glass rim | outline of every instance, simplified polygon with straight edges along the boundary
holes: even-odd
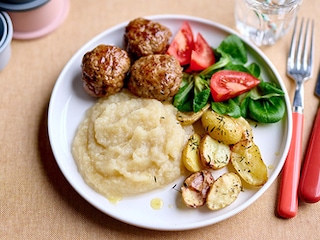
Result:
[[[267,0],[244,0],[248,3],[253,3],[259,6],[272,9],[273,8],[283,8],[295,6],[299,6],[304,1],[302,0],[291,0],[289,1],[285,0],[281,1]],[[281,3],[282,2],[284,3]]]

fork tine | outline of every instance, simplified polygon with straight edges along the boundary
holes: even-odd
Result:
[[[307,42],[309,42],[309,38],[308,34],[309,28],[309,19],[308,19],[306,24],[305,31],[304,42],[303,46],[302,61],[302,69],[306,70],[307,69],[308,59],[309,54],[308,54],[309,52],[307,48]]]
[[[289,69],[293,67],[294,63],[295,56],[296,40],[296,35],[297,21],[297,17],[294,24],[294,28],[293,30],[291,42],[289,52],[287,64],[287,69]]]
[[[291,41],[288,58],[287,66],[287,70],[294,69],[298,70],[306,71],[310,73],[312,72],[313,65],[314,51],[314,21],[309,19],[308,18],[306,24],[304,24],[305,20],[301,19],[300,28],[298,31],[298,19],[296,19],[294,24],[294,28]]]
[[[299,66],[301,67],[297,69],[301,69],[305,71],[312,72],[313,64],[313,54],[314,42],[313,44],[314,38],[314,22],[312,19],[311,26],[311,30],[308,28],[310,27],[309,24],[310,20],[308,19],[306,24],[305,31],[304,42],[303,46],[302,59],[302,66]],[[307,49],[309,47],[309,52],[308,49]],[[308,32],[312,31],[311,32],[311,33]]]
[[[301,57],[303,53],[302,52],[302,37],[304,36],[302,36],[304,20],[303,18],[300,25],[299,37],[298,42],[298,46],[296,54],[296,59],[295,63],[297,67],[297,69],[301,69]],[[305,54],[306,42],[306,36],[308,35],[305,35],[304,48],[304,52]]]
[[[313,65],[314,51],[314,21],[312,18],[311,25],[311,32],[310,39],[311,37],[310,44],[309,55],[308,64],[308,68],[310,68],[309,70],[312,74],[313,70],[313,67],[314,63]]]

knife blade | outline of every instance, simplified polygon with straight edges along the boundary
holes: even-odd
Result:
[[[319,98],[320,96],[320,69],[319,67],[319,71],[316,84],[315,93]]]
[[[319,105],[314,122],[313,128],[310,137],[305,157],[302,167],[299,185],[299,195],[300,199],[308,203],[317,203],[320,199],[320,110]],[[316,84],[315,91],[316,96],[320,97],[320,71],[319,71]]]

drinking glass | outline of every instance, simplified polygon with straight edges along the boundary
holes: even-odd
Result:
[[[254,42],[257,46],[270,45],[274,44],[277,40],[287,33],[296,18],[298,10],[303,0],[235,0],[235,16],[236,26],[242,35]]]

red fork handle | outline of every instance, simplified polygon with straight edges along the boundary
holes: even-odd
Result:
[[[280,185],[280,189],[277,212],[280,216],[284,218],[291,218],[296,216],[298,208],[298,187],[300,174],[302,151],[302,137],[304,122],[304,114],[297,112],[292,112],[293,122],[293,129],[291,142],[288,154],[282,172],[281,180]]]
[[[316,117],[310,139],[302,169],[300,182],[299,185],[299,195],[302,200],[309,203],[314,203],[320,201],[320,109],[318,109]]]

